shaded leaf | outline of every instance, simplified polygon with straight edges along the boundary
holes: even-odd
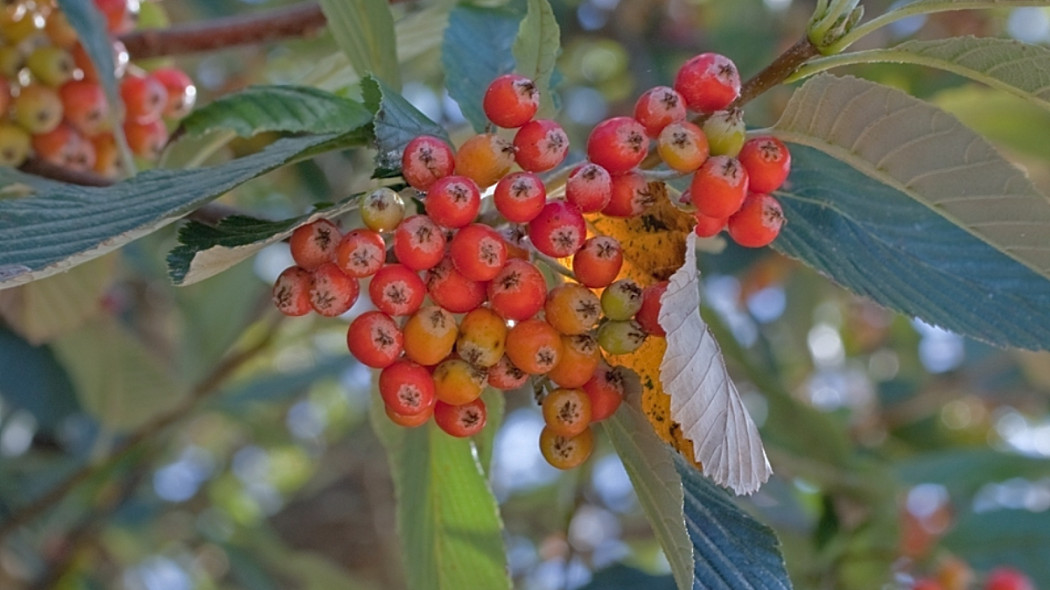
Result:
[[[372,74],[394,88],[400,88],[401,84],[393,17],[387,0],[321,0],[320,3],[328,23],[328,27],[337,43],[359,75]]]
[[[758,490],[772,472],[759,433],[726,369],[720,348],[700,316],[699,280],[696,263],[695,247],[696,235],[690,232],[686,242],[685,259],[681,268],[671,276],[667,290],[661,298],[659,323],[666,331],[667,350],[660,366],[660,378],[664,390],[671,398],[671,417],[681,425],[684,436],[693,442],[695,460],[702,465],[704,474],[720,485],[727,486],[738,494],[749,494]]]
[[[27,410],[36,420],[38,427],[46,431],[54,430],[65,417],[78,411],[79,407],[70,379],[50,348],[43,346],[34,346],[15,333],[0,326],[0,395],[6,408]]]
[[[893,187],[871,181],[865,174],[812,148],[792,144],[792,171],[789,184],[778,193],[788,221],[773,245],[776,249],[808,264],[840,284],[887,307],[963,335],[998,345],[1035,349],[1050,349],[1050,281],[985,243]]]
[[[446,131],[439,125],[428,118],[400,95],[376,78],[369,77],[362,80],[362,91],[366,105],[374,114],[374,137],[378,153],[376,157],[378,173],[400,171],[400,159],[405,146],[415,137],[421,135],[431,135],[449,141]]]
[[[512,49],[517,73],[527,76],[535,82],[540,93],[541,101],[537,117],[550,117],[554,115],[554,104],[551,93],[552,79],[557,57],[560,52],[560,29],[548,0],[527,0],[528,10],[521,22]]]
[[[593,579],[579,590],[636,590],[642,588],[649,590],[673,590],[683,586],[676,586],[674,578],[668,575],[656,576],[628,566],[618,563],[594,573]],[[684,587],[691,588],[691,584]]]
[[[782,139],[816,148],[845,162],[877,182],[904,193],[1019,262],[1050,279],[1050,245],[1045,238],[1050,229],[1050,200],[1036,189],[1023,172],[1008,162],[986,141],[944,111],[892,88],[852,77],[840,78],[823,74],[809,80],[792,97],[775,129]]]
[[[360,103],[317,89],[298,86],[254,86],[233,94],[226,95],[196,110],[181,121],[181,127],[191,134],[200,135],[217,130],[232,130],[242,137],[248,137],[264,131],[275,131],[299,133],[340,133],[365,129],[372,119],[372,114]]]
[[[595,425],[609,439],[620,458],[635,490],[638,500],[648,519],[670,565],[677,588],[693,588],[693,547],[686,529],[683,509],[683,491],[674,463],[674,451],[657,436],[641,409],[641,389],[639,383],[633,383],[627,390],[625,401],[613,416]]]
[[[1050,511],[1037,512],[1018,509],[1004,509],[978,513],[966,512],[958,517],[954,527],[950,529],[941,542],[944,547],[979,571],[987,571],[997,566],[1010,565],[1021,570],[1034,580],[1036,587],[1043,588],[1050,586],[1050,563],[1043,548],[1050,547]]]
[[[923,483],[938,483],[945,486],[956,501],[969,502],[984,484],[1021,477],[1037,479],[1050,473],[1050,460],[1002,452],[987,448],[967,448],[932,452],[925,452],[914,457],[898,460],[895,464],[895,470],[903,481],[912,485]]]
[[[698,590],[759,590],[790,589],[792,585],[786,571],[778,540],[770,528],[755,520],[734,504],[726,492],[715,486],[680,457],[675,456],[675,465],[682,479],[686,523],[695,551],[695,577],[694,588]]]
[[[490,124],[481,106],[485,91],[494,78],[515,70],[515,60],[511,51],[523,14],[513,5],[491,8],[463,4],[452,10],[442,44],[442,65],[445,71],[446,87],[450,95],[457,103],[465,118],[470,121],[475,131],[480,132]]]
[[[151,170],[109,187],[84,187],[44,179],[5,168],[0,168],[0,185],[25,189],[32,196],[0,199],[0,242],[6,245],[0,252],[0,288],[10,287],[55,274],[102,255],[169,224],[196,208],[237,186],[319,148],[343,146],[338,135],[325,135],[280,139],[260,152],[211,168],[184,171],[170,170]]]

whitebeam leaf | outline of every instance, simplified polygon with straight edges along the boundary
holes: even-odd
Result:
[[[704,473],[719,485],[726,486],[738,494],[749,494],[758,490],[772,472],[757,429],[727,372],[720,348],[699,314],[699,279],[696,267],[695,234],[691,232],[687,238],[685,262],[671,277],[667,290],[661,298],[660,325],[666,330],[667,350],[660,367],[660,376],[664,391],[671,396],[671,417],[682,426],[683,435],[694,443],[694,459],[702,464]]]
[[[904,193],[996,249],[1050,279],[1050,243],[1045,239],[1050,229],[1050,199],[1040,193],[1023,172],[1001,156],[992,145],[949,114],[900,90],[852,77],[839,77],[823,74],[808,80],[792,97],[775,129],[776,135],[786,141],[810,146],[846,163],[876,181]]]

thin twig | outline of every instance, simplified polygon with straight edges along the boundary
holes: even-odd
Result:
[[[810,59],[820,54],[818,50],[808,38],[805,36],[781,54],[777,58],[761,71],[743,84],[740,95],[730,108],[740,107],[775,86],[783,82],[803,64]]]

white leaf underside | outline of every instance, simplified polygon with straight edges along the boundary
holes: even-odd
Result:
[[[759,433],[727,371],[720,348],[699,314],[699,279],[696,267],[695,236],[691,231],[687,239],[685,262],[671,277],[666,293],[662,296],[659,323],[666,330],[667,350],[660,367],[660,376],[664,391],[671,396],[671,418],[681,425],[684,436],[694,443],[694,460],[702,464],[704,473],[718,484],[729,488],[738,494],[750,494],[758,490],[772,473]]]

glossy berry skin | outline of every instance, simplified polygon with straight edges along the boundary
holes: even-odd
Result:
[[[747,173],[737,159],[726,156],[713,156],[706,161],[694,175],[690,185],[690,191],[693,203],[699,213],[711,217],[722,218],[730,216],[740,208],[747,194],[749,185]]]
[[[435,304],[452,313],[465,313],[477,308],[486,300],[486,287],[485,283],[469,279],[457,270],[450,257],[445,257],[442,261],[426,272],[425,279],[427,292]]]
[[[545,281],[539,270],[530,262],[519,259],[509,259],[503,269],[488,285],[488,298],[492,309],[507,320],[520,321],[533,317],[543,306],[547,290]]]
[[[413,138],[406,146],[401,157],[402,174],[406,182],[415,189],[422,191],[427,191],[433,183],[439,179],[452,174],[455,168],[455,156],[451,147],[443,140],[433,136],[424,135]]]
[[[569,335],[583,334],[596,326],[601,314],[601,307],[599,298],[589,288],[577,283],[565,283],[554,288],[548,293],[544,307],[545,318],[559,333]]]
[[[713,112],[702,124],[702,128],[708,140],[710,155],[715,156],[721,155],[735,157],[739,154],[746,140],[746,128],[743,118],[743,112],[739,108]]]
[[[483,109],[488,119],[497,126],[507,128],[518,128],[529,122],[537,112],[539,105],[539,92],[534,82],[527,77],[515,74],[505,74],[492,81],[486,90],[482,103]]]
[[[405,356],[414,361],[423,365],[430,366],[436,365],[446,358],[452,351],[458,335],[458,329],[454,316],[449,312],[437,306],[424,306],[411,316],[404,326],[403,331],[405,337],[404,346]]]
[[[425,270],[434,266],[444,257],[446,242],[444,232],[435,222],[425,215],[415,215],[406,218],[399,224],[394,233],[393,250],[399,262],[414,270]]]
[[[779,233],[784,221],[783,211],[778,201],[769,194],[752,193],[745,200],[739,211],[730,217],[727,223],[728,232],[735,242],[742,246],[755,248],[765,246],[771,243]]]
[[[361,201],[359,209],[362,221],[367,228],[377,232],[393,231],[404,218],[405,208],[404,200],[398,193],[387,187],[381,187],[363,195]]]
[[[640,173],[636,171],[630,171],[613,177],[611,187],[611,198],[608,204],[602,209],[602,213],[611,217],[629,218],[640,215],[656,202],[648,180]]]
[[[326,262],[334,260],[337,247],[342,237],[339,228],[332,222],[323,218],[300,226],[294,230],[289,239],[291,254],[297,265],[308,270],[316,268]]]
[[[629,320],[641,309],[643,289],[632,279],[626,278],[615,281],[603,290],[600,299],[601,308],[605,317],[614,320]]]
[[[523,386],[528,382],[530,375],[519,369],[504,354],[497,363],[488,369],[488,384],[493,387],[502,391],[508,391],[516,389]]]
[[[696,223],[694,227],[694,231],[698,237],[707,238],[715,236],[723,230],[726,226],[728,218],[721,218],[711,217],[698,213],[695,214]]]
[[[379,269],[374,275],[369,285],[369,297],[377,309],[392,316],[403,316],[415,313],[422,304],[426,294],[426,288],[422,280],[417,273],[401,264],[388,264]]]
[[[149,75],[128,75],[123,78],[120,85],[120,94],[125,107],[125,114],[126,120],[138,123],[148,123],[159,120],[168,102],[167,90],[161,82]]]
[[[335,263],[326,262],[312,271],[312,281],[310,291],[310,299],[313,309],[322,316],[333,317],[340,315],[348,311],[357,300],[359,293],[359,285],[357,280],[344,274]]]
[[[690,59],[678,70],[673,88],[683,96],[689,109],[699,112],[706,113],[724,109],[738,97],[740,92],[740,79],[738,71],[733,61],[722,55],[714,53],[703,53]]]
[[[592,377],[581,387],[591,399],[592,421],[597,422],[605,419],[613,415],[623,401],[625,390],[625,382],[624,369],[620,367],[612,367],[602,361],[594,372]]]
[[[525,171],[508,174],[497,183],[493,195],[493,203],[496,208],[508,221],[516,223],[527,223],[537,216],[543,208],[547,198],[546,189],[541,179],[534,173]]]
[[[182,118],[189,114],[192,110],[196,100],[197,90],[191,78],[183,71],[177,68],[167,67],[153,70],[150,74],[164,86],[167,92],[167,99],[163,111],[164,116],[174,118]]]
[[[374,231],[366,229],[358,228],[344,234],[336,248],[335,259],[340,269],[348,275],[357,278],[364,278],[375,274],[384,264],[386,255],[385,244],[381,235]]]
[[[575,205],[584,213],[591,213],[600,211],[607,206],[612,197],[612,177],[606,169],[592,162],[586,162],[573,169],[568,178],[565,185],[565,192],[566,200]]]
[[[634,109],[634,118],[643,125],[649,137],[657,137],[665,126],[673,122],[684,120],[688,114],[684,97],[672,88],[667,86],[657,86],[647,90],[637,99]]]
[[[547,373],[560,362],[563,352],[563,345],[560,334],[549,324],[543,320],[533,318],[516,323],[507,333],[506,344],[506,354],[512,363],[523,371],[534,375]]]
[[[582,248],[573,256],[572,265],[573,274],[580,283],[589,288],[602,288],[614,281],[622,266],[623,260],[622,247],[617,239],[607,236],[595,236],[586,240]]]
[[[630,320],[611,320],[603,323],[599,328],[597,334],[597,340],[600,347],[609,355],[619,355],[632,353],[641,347],[647,337],[646,333],[636,321]]]
[[[463,359],[475,366],[488,368],[496,364],[504,356],[506,336],[508,330],[505,320],[489,308],[479,307],[467,313],[461,320],[456,345],[456,352]]]
[[[541,404],[542,413],[546,426],[555,434],[570,438],[579,434],[588,428],[591,421],[590,399],[581,389],[571,388],[558,388],[549,392]]]
[[[360,315],[350,323],[347,334],[347,343],[349,351],[358,361],[367,366],[380,369],[389,366],[401,355],[403,348],[403,334],[396,322],[388,315],[380,311],[369,311]]]
[[[480,209],[481,196],[477,185],[470,179],[464,176],[452,175],[439,179],[432,184],[427,194],[424,202],[427,215],[437,224],[449,228],[459,228],[471,223],[476,217]]]
[[[485,224],[475,223],[461,228],[449,243],[449,255],[456,269],[467,278],[474,281],[490,281],[501,271],[507,260],[507,248],[502,236],[495,230]]]
[[[515,135],[513,142],[516,163],[524,170],[534,172],[541,172],[553,169],[565,159],[569,148],[569,139],[565,131],[556,121],[547,119],[538,119],[530,121],[521,127]]]
[[[754,138],[746,141],[739,154],[738,158],[748,173],[749,181],[749,190],[758,193],[769,193],[779,188],[785,181],[790,171],[791,159],[787,146],[775,137],[764,136]]]
[[[1035,590],[1035,586],[1031,579],[1023,573],[1013,568],[1004,566],[995,569],[990,572],[985,581],[984,590]]]
[[[312,309],[310,298],[310,290],[312,277],[309,271],[298,266],[293,266],[284,270],[275,281],[272,293],[272,299],[276,308],[285,315],[292,316],[300,316],[308,314]]]
[[[699,126],[687,121],[681,121],[669,124],[662,130],[657,140],[657,150],[660,157],[670,168],[678,172],[686,173],[693,172],[702,165],[709,155],[708,142],[706,136]]]
[[[662,281],[645,287],[642,294],[642,301],[641,306],[635,315],[635,319],[642,328],[648,334],[662,337],[666,336],[666,332],[659,322],[659,315],[662,305],[660,299],[666,291],[668,286],[668,281]]]
[[[594,127],[587,141],[587,153],[589,160],[601,166],[613,175],[623,174],[640,164],[647,154],[649,146],[649,139],[644,126],[633,118],[627,117],[614,117],[603,121]]]
[[[134,155],[152,160],[157,159],[167,144],[168,136],[167,128],[162,120],[158,119],[143,123],[128,119],[124,122],[123,129],[129,146]]]
[[[434,406],[436,401],[434,383],[429,371],[424,367],[407,359],[399,359],[383,369],[379,374],[378,385],[379,391],[384,403],[389,409],[398,414],[409,416],[419,414]]]
[[[580,387],[590,379],[601,362],[601,352],[595,338],[589,334],[562,335],[563,353],[560,362],[545,375],[560,387],[576,388]]]
[[[534,247],[542,253],[552,257],[559,258],[571,256],[581,248],[586,238],[586,223],[582,214],[576,206],[568,202],[559,200],[547,203],[539,215],[528,224],[528,232],[529,238]]]
[[[59,95],[62,101],[64,117],[71,125],[81,133],[88,136],[99,134],[108,128],[107,114],[109,107],[104,91],[99,83],[83,80],[72,80],[59,87]]]
[[[511,142],[495,134],[479,134],[470,138],[460,146],[455,158],[456,173],[470,178],[482,189],[489,187],[497,182],[506,175],[515,161],[515,150]]]
[[[22,88],[18,96],[12,100],[13,117],[16,122],[27,131],[32,134],[46,133],[53,130],[61,123],[63,116],[62,101],[56,90],[41,84],[32,84]]]
[[[593,432],[589,427],[579,434],[573,437],[565,437],[557,434],[548,427],[544,427],[540,434],[539,441],[541,453],[550,465],[563,470],[574,468],[584,463],[589,457],[594,447]]]
[[[461,405],[451,405],[438,401],[434,409],[434,422],[446,433],[459,438],[464,438],[476,435],[482,431],[486,423],[487,414],[484,402],[479,398],[471,402]]]

